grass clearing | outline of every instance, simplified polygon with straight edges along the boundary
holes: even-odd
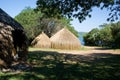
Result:
[[[67,54],[63,53],[63,54],[51,49],[45,50],[42,49],[42,50],[35,48],[30,48],[29,55],[28,53],[28,58],[27,62],[31,64],[33,67],[32,69],[28,71],[24,71],[17,73],[0,73],[0,80],[120,80],[120,54],[115,54],[105,53],[104,55],[99,53],[100,54],[94,54],[94,53],[88,56],[80,55]]]

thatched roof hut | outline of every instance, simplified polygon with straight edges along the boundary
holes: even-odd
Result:
[[[43,32],[35,38],[32,42],[33,43],[31,43],[33,47],[40,48],[50,48],[51,46],[51,42],[48,36]]]
[[[24,53],[27,53],[28,44],[27,40],[28,41],[24,31],[24,28],[16,21],[5,12],[0,8],[0,61],[2,61],[9,65],[11,64],[11,63],[14,59],[16,54],[21,53],[19,52],[23,52],[20,54]]]
[[[51,42],[51,47],[57,49],[66,49],[70,50],[79,49],[81,44],[80,43],[79,39],[72,33],[66,28],[64,28],[62,29],[50,38]]]

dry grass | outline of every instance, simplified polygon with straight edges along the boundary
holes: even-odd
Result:
[[[50,38],[51,42],[51,47],[55,49],[65,49],[72,50],[79,49],[81,45],[79,39],[72,33],[68,30],[68,29],[64,28],[58,32]]]
[[[33,47],[38,48],[50,48],[51,46],[51,42],[48,36],[43,32],[35,38],[32,42],[33,43],[31,43]]]

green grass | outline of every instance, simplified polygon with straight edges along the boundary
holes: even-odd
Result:
[[[120,55],[106,54],[91,54],[91,56],[75,55],[67,54],[63,54],[59,53],[56,51],[42,51],[38,49],[34,49],[30,51],[29,52],[28,58],[27,62],[31,64],[33,66],[32,70],[20,72],[20,73],[0,73],[0,80],[120,80]]]

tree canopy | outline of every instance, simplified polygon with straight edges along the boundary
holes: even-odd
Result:
[[[103,27],[100,26],[100,29],[97,28],[93,29],[88,33],[84,36],[85,44],[85,45],[98,46],[110,47],[115,48],[120,48],[120,22],[116,22],[118,23],[105,24],[101,26]]]
[[[52,18],[48,18],[43,15],[45,13],[41,13],[41,11],[35,12],[34,9],[30,8],[31,7],[26,7],[25,9],[20,12],[22,13],[20,13],[16,16],[15,17],[16,20],[20,23],[21,23],[21,25],[25,28],[27,35],[29,39],[33,39],[37,36],[43,31],[44,32],[50,37],[54,34],[59,30],[64,27],[66,27],[73,33],[77,36],[78,36],[77,30],[76,32],[75,30],[71,25],[70,23],[71,19],[66,19],[68,18],[63,17],[59,19],[51,17]]]
[[[86,19],[87,15],[89,17],[91,17],[90,12],[92,12],[92,8],[94,7],[98,7],[102,9],[106,8],[110,10],[109,16],[107,20],[110,21],[118,20],[120,17],[119,18],[120,14],[120,0],[37,0],[37,6],[36,10],[39,10],[49,17],[56,17],[60,18],[62,16],[73,17],[78,18],[80,22],[81,22]]]
[[[33,12],[35,11],[31,8],[29,7],[27,7],[20,12],[22,13],[20,13],[16,16],[15,17],[16,20],[25,28],[28,38],[36,37],[35,36],[35,34],[39,33],[38,29],[39,29],[38,25],[40,24],[37,22],[40,17],[42,17],[42,14],[39,12],[35,13],[37,12]],[[37,33],[34,33],[35,32]]]

